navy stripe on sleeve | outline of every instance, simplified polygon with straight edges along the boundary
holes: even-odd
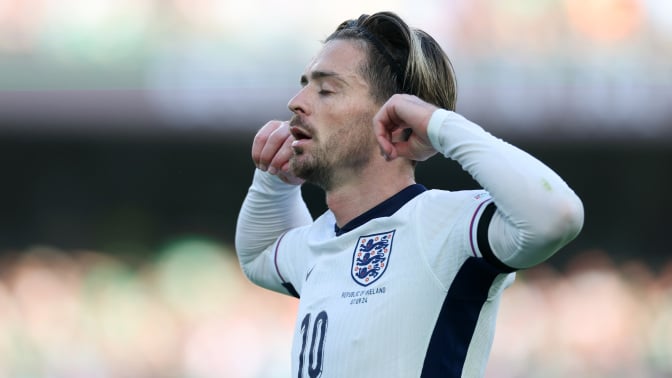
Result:
[[[502,272],[509,273],[516,271],[517,269],[507,265],[497,258],[491,249],[488,237],[488,231],[491,220],[496,210],[496,205],[492,201],[484,209],[479,221],[477,231],[477,244],[483,258]]]

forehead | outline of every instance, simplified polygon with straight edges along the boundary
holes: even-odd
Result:
[[[356,40],[331,40],[325,44],[314,59],[309,64],[306,70],[309,77],[312,72],[330,72],[339,76],[343,79],[349,81],[353,80],[358,81],[363,80],[360,72],[360,68],[364,62],[366,55],[360,41]]]

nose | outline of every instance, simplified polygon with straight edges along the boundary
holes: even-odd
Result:
[[[296,114],[300,114],[307,115],[308,113],[308,105],[306,99],[305,92],[306,88],[304,87],[291,98],[288,103],[288,107],[290,111]]]

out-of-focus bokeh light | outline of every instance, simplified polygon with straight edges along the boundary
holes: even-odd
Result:
[[[615,42],[634,35],[637,28],[642,26],[644,13],[642,1],[637,0],[566,0],[568,19],[573,28],[584,36],[600,42]]]

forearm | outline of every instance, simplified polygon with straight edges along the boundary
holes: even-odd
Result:
[[[490,246],[498,258],[510,266],[518,268],[528,267],[543,261],[576,236],[583,225],[583,209],[581,201],[562,179],[553,171],[531,155],[493,136],[475,124],[453,112],[438,110],[433,114],[428,127],[429,136],[433,146],[442,153],[458,162],[492,196],[497,208],[489,229]]]
[[[240,211],[237,223],[235,241],[237,253],[244,270],[248,266],[283,233],[289,229],[312,223],[312,218],[301,196],[300,187],[286,184],[276,177],[268,173],[256,169],[253,182],[249,189]]]

